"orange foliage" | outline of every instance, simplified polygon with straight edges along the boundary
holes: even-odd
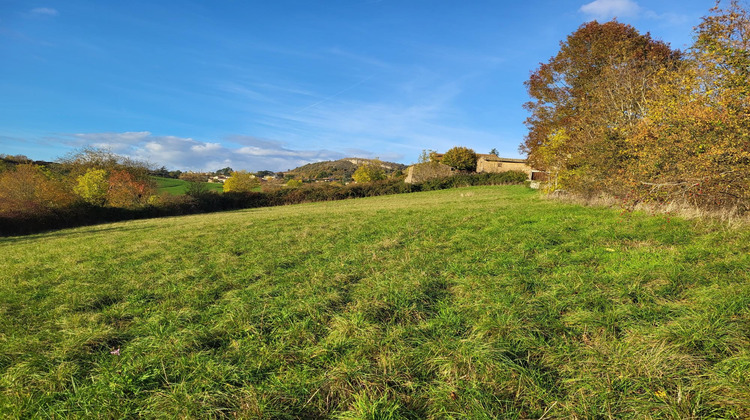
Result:
[[[108,179],[109,187],[107,193],[107,205],[114,207],[121,207],[128,208],[135,207],[146,204],[148,200],[155,192],[153,187],[150,183],[143,180],[138,180],[134,175],[127,171],[123,170],[115,170],[110,173]]]
[[[526,84],[533,101],[525,104],[531,115],[526,121],[530,132],[521,148],[537,168],[549,170],[551,177],[550,185],[586,194],[603,192],[625,199],[625,203],[681,201],[703,208],[731,208],[743,212],[750,210],[750,13],[733,0],[727,9],[714,8],[696,29],[696,42],[686,55],[673,52],[664,44],[637,33],[632,27],[614,22],[585,24],[564,42],[559,53],[535,72]]]
[[[74,195],[67,189],[62,181],[54,178],[41,167],[31,164],[19,164],[12,170],[6,171],[0,174],[0,214],[46,214],[52,210],[70,205],[75,201]]]

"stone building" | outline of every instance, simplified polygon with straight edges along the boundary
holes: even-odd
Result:
[[[520,171],[528,174],[530,180],[533,169],[527,164],[525,159],[502,158],[491,154],[477,154],[477,160],[476,173],[497,173],[511,171]]]
[[[490,154],[477,154],[477,158],[476,173],[498,173],[510,171],[518,171],[526,173],[530,181],[542,181],[546,180],[546,172],[536,170],[529,166],[525,159],[505,158]],[[441,163],[443,155],[436,153],[430,156],[435,161],[428,163],[424,163],[410,166],[407,170],[407,174],[406,183],[418,183],[431,178],[450,176],[456,172],[450,167]]]

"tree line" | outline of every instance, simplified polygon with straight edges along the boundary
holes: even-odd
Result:
[[[529,131],[520,149],[527,154],[530,164],[549,173],[548,191],[561,189],[585,196],[605,194],[621,199],[625,204],[683,202],[702,208],[731,208],[744,213],[750,209],[750,13],[737,1],[732,1],[726,8],[714,7],[695,29],[693,46],[683,52],[615,20],[604,23],[587,22],[564,40],[557,54],[534,71],[525,84],[531,99],[524,107],[531,113],[526,122]]]

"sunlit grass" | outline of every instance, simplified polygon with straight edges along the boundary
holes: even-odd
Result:
[[[102,225],[0,240],[0,413],[5,417],[74,417],[411,418],[711,418],[748,418],[750,409],[750,232],[716,225],[553,203],[522,187],[476,187],[451,190]]]
[[[161,177],[152,177],[157,184],[157,191],[160,193],[166,193],[172,195],[183,195],[187,192],[189,183],[185,180]],[[223,184],[219,183],[209,183],[202,183],[205,187],[207,191],[223,192]]]

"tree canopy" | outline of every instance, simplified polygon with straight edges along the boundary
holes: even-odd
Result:
[[[673,50],[666,44],[617,21],[584,24],[563,42],[557,54],[533,72],[526,85],[531,100],[524,105],[530,114],[526,122],[529,131],[521,148],[533,166],[550,172],[549,189],[563,188],[585,195],[604,192],[633,202],[681,200],[704,207],[728,206],[747,211],[750,189],[750,16],[737,1],[732,1],[726,10],[715,6],[696,29],[695,44],[685,53]]]
[[[382,166],[382,162],[378,159],[375,159],[359,166],[352,176],[355,182],[360,183],[370,182],[385,179],[386,177],[385,171]]]
[[[252,174],[245,170],[232,172],[230,177],[223,183],[223,192],[251,192],[260,185],[259,180]]]
[[[443,155],[441,162],[456,169],[466,171],[473,171],[476,169],[477,161],[477,156],[473,149],[458,146],[450,149]]]

